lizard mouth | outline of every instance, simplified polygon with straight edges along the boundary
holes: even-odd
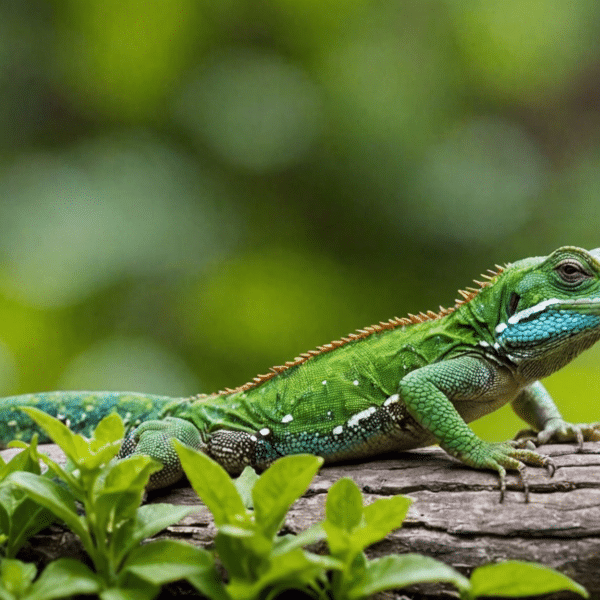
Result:
[[[596,298],[584,298],[572,300],[557,300],[552,307],[553,310],[564,310],[575,311],[582,314],[600,315],[600,297]]]
[[[563,311],[576,312],[580,314],[600,315],[600,297],[596,298],[584,298],[572,300],[554,299],[550,299],[543,301],[536,305],[517,312],[508,318],[507,325],[515,325],[529,320],[536,317],[540,313],[554,311]]]

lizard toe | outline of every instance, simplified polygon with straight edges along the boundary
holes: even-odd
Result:
[[[500,481],[500,503],[504,499],[506,488],[506,471],[517,471],[520,484],[524,492],[526,503],[530,498],[530,489],[527,472],[527,465],[542,467],[549,471],[551,477],[554,473],[555,467],[553,462],[550,458],[530,449],[515,447],[514,441],[497,443],[483,443],[470,458],[468,463],[477,468],[495,470],[498,474]]]

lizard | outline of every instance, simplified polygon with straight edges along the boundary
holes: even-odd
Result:
[[[496,471],[499,481],[501,502],[505,494],[507,470],[516,471],[528,501],[527,465],[540,466],[554,474],[553,461],[534,448],[550,441],[576,443],[580,450],[584,441],[600,440],[600,423],[574,424],[566,422],[540,380],[560,369],[600,338],[600,248],[590,251],[565,245],[545,257],[526,258],[489,271],[475,286],[462,291],[454,306],[378,323],[301,355],[236,388],[184,398],[113,392],[50,392],[0,398],[0,440],[29,439],[36,427],[18,408],[32,405],[61,419],[70,429],[88,435],[103,416],[116,410],[130,427],[118,456],[148,454],[163,464],[163,469],[152,476],[147,489],[166,487],[181,478],[183,473],[171,440],[175,438],[209,455],[235,477],[248,465],[262,470],[280,456],[301,453],[320,455],[326,463],[369,458],[438,443],[447,453],[473,468]],[[518,440],[490,443],[477,437],[468,424],[508,403],[532,429]]]

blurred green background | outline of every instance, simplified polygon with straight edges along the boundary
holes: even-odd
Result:
[[[456,292],[489,267],[526,256],[547,254],[559,245],[600,246],[600,4],[595,0],[545,2],[541,0],[418,0],[179,0],[157,1],[4,0],[0,10],[0,395],[66,388],[135,390],[179,396],[237,385],[299,353],[373,322],[454,303]],[[600,419],[600,350],[591,351],[547,383],[566,415],[575,421]],[[521,427],[508,407],[475,425],[486,439],[505,439]]]

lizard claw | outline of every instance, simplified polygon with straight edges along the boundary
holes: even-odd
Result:
[[[600,441],[600,422],[588,424],[574,424],[566,422],[559,418],[549,420],[541,431],[537,432],[530,430],[525,430],[518,433],[514,439],[519,448],[532,445],[537,446],[553,442],[561,443],[568,442],[575,442],[577,447],[578,453],[582,451],[584,441]]]
[[[513,442],[489,443],[482,442],[480,447],[475,450],[469,457],[461,457],[463,461],[477,468],[495,470],[499,476],[500,502],[503,502],[506,490],[506,470],[513,470],[518,472],[519,481],[523,489],[526,503],[530,501],[530,489],[527,474],[526,465],[544,467],[548,472],[550,477],[554,476],[555,466],[551,459],[530,449],[520,448]]]

